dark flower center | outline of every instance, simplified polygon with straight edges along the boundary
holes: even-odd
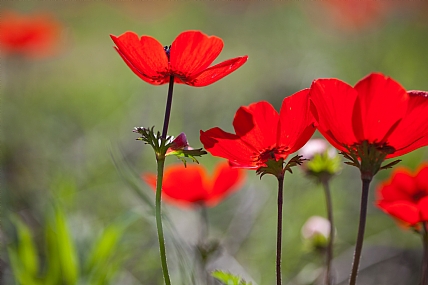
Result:
[[[169,46],[164,46],[164,50],[167,56],[169,62],[170,58],[170,55],[171,45]]]
[[[274,160],[278,160],[279,158],[277,157],[286,154],[289,149],[288,147],[275,147],[273,148],[268,148],[270,149],[263,150],[258,154],[254,155],[254,161],[266,162],[267,161],[270,159]]]
[[[419,190],[415,192],[412,196],[412,200],[415,202],[417,202],[423,198],[427,196],[428,196],[426,192],[426,191],[423,190]]]

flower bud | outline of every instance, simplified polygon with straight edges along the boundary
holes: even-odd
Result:
[[[302,237],[309,248],[312,249],[322,250],[326,248],[328,243],[330,230],[330,222],[326,219],[322,217],[318,216],[311,216],[306,222],[303,226],[301,230]]]
[[[303,163],[303,168],[307,174],[313,176],[317,177],[326,176],[331,176],[337,173],[340,169],[340,164],[341,160],[337,153],[335,149],[328,144],[326,140],[320,139],[311,139],[303,146],[299,152],[299,154],[303,156],[304,159],[310,160],[304,164]]]

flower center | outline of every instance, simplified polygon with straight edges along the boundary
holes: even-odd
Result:
[[[254,157],[254,161],[260,162],[264,163],[270,159],[278,161],[276,160],[280,159],[280,157],[285,155],[289,153],[286,152],[290,149],[287,147],[273,147],[275,148],[270,148],[263,150],[258,154],[255,154]]]
[[[169,46],[164,46],[164,50],[167,56],[168,60],[168,63],[170,59],[170,55],[171,45]]]
[[[427,196],[428,196],[427,193],[423,190],[420,190],[416,191],[412,196],[412,200],[415,202],[417,202],[423,198]]]

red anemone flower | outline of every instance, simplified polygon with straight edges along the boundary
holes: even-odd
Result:
[[[230,194],[239,189],[245,177],[245,173],[241,170],[232,168],[226,163],[218,163],[211,178],[208,176],[204,167],[198,164],[189,165],[185,168],[180,164],[167,167],[165,171],[162,187],[162,196],[166,201],[180,205],[193,205],[214,206]],[[155,190],[156,188],[156,174],[145,174],[141,177]]]
[[[185,31],[178,35],[170,47],[166,46],[164,47],[155,39],[149,36],[143,36],[139,39],[138,35],[132,32],[127,32],[118,37],[111,35],[112,39],[116,45],[115,49],[135,74],[148,83],[155,85],[167,84],[170,80],[170,76],[174,76],[174,82],[199,87],[210,85],[236,70],[246,62],[248,57],[244,56],[230,59],[216,65],[209,67],[218,56],[223,48],[223,40],[215,36],[208,36],[199,31]]]
[[[288,155],[298,150],[307,142],[314,132],[313,118],[309,111],[309,101],[308,99],[309,89],[299,91],[295,94],[284,99],[281,107],[280,114],[267,102],[263,101],[251,104],[247,107],[243,107],[239,108],[235,116],[233,123],[236,134],[228,133],[217,127],[204,131],[200,131],[200,138],[206,150],[213,155],[228,159],[230,164],[235,167],[251,169],[257,169],[264,166],[269,159],[273,159],[277,161],[281,159],[286,159]]]
[[[59,37],[60,25],[47,14],[28,14],[30,15],[21,14],[11,11],[2,12],[2,18],[0,22],[0,47],[2,52],[11,55],[21,55],[33,58],[46,56],[52,54],[55,50]]]
[[[428,222],[428,164],[423,164],[415,174],[410,173],[407,169],[397,169],[389,180],[380,185],[377,190],[378,194],[377,205],[385,212],[409,225],[417,227],[419,222]]]
[[[378,73],[372,73],[360,81],[353,87],[337,79],[319,79],[314,81],[311,87],[310,98],[312,102],[312,109],[314,116],[318,123],[317,128],[330,143],[341,151],[348,153],[350,147],[359,147],[365,142],[388,154],[385,158],[393,158],[410,152],[428,144],[428,93],[423,91],[406,91],[400,84],[391,78]]]

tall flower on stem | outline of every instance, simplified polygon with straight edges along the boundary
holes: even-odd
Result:
[[[413,228],[417,233],[421,234],[423,243],[423,255],[422,272],[420,281],[420,285],[428,285],[428,164],[423,164],[415,174],[410,173],[407,169],[397,169],[392,175],[390,179],[382,183],[377,189],[378,196],[376,204],[385,212],[398,220],[400,223]]]
[[[278,179],[278,213],[277,236],[276,273],[277,285],[281,284],[282,215],[283,193],[283,187],[284,175],[286,171],[291,172],[291,167],[302,163],[301,156],[295,156],[285,164],[286,157],[298,150],[307,142],[314,132],[313,118],[309,111],[309,102],[308,97],[309,89],[305,89],[284,99],[279,115],[269,102],[262,101],[238,109],[233,122],[235,134],[228,133],[217,127],[201,132],[200,139],[204,146],[212,155],[222,157],[229,160],[230,165],[238,168],[255,169],[259,175],[272,174]]]
[[[328,141],[335,147],[340,150],[342,155],[350,161],[344,163],[358,167],[361,173],[362,185],[362,191],[359,227],[350,281],[351,285],[356,284],[357,275],[363,242],[365,228],[368,196],[370,183],[373,177],[379,170],[391,167],[401,160],[397,160],[383,166],[384,159],[393,158],[405,154],[428,144],[428,126],[426,122],[428,118],[428,93],[421,91],[406,91],[399,83],[388,77],[378,73],[372,73],[360,81],[353,87],[337,79],[319,79],[314,81],[311,87],[310,97],[312,103],[311,107],[319,130]]]
[[[326,199],[326,205],[329,228],[329,232],[325,239],[328,241],[326,251],[326,265],[325,284],[330,285],[334,283],[333,281],[334,277],[331,273],[331,263],[333,256],[334,231],[333,208],[330,187],[330,179],[340,170],[340,159],[335,149],[328,145],[328,143],[323,139],[311,139],[302,147],[299,153],[304,158],[310,160],[302,166],[305,170],[308,177],[312,178],[323,187]]]
[[[118,37],[111,34],[112,39],[116,45],[116,50],[131,70],[144,81],[154,85],[169,84],[162,135],[154,133],[153,129],[139,128],[134,130],[142,135],[141,139],[154,148],[157,162],[156,203],[156,220],[162,267],[164,278],[166,285],[171,284],[167,266],[165,246],[161,215],[161,193],[165,159],[167,151],[171,148],[177,152],[173,143],[167,135],[171,109],[174,83],[180,83],[200,87],[211,84],[226,76],[244,64],[248,56],[238,57],[210,67],[209,66],[219,55],[223,47],[223,42],[220,38],[213,36],[208,36],[199,31],[185,31],[178,35],[171,45],[163,47],[157,40],[149,36],[144,36],[140,38],[134,32],[126,32]],[[199,150],[189,151],[184,149],[178,154],[180,158],[197,156],[205,153]]]

